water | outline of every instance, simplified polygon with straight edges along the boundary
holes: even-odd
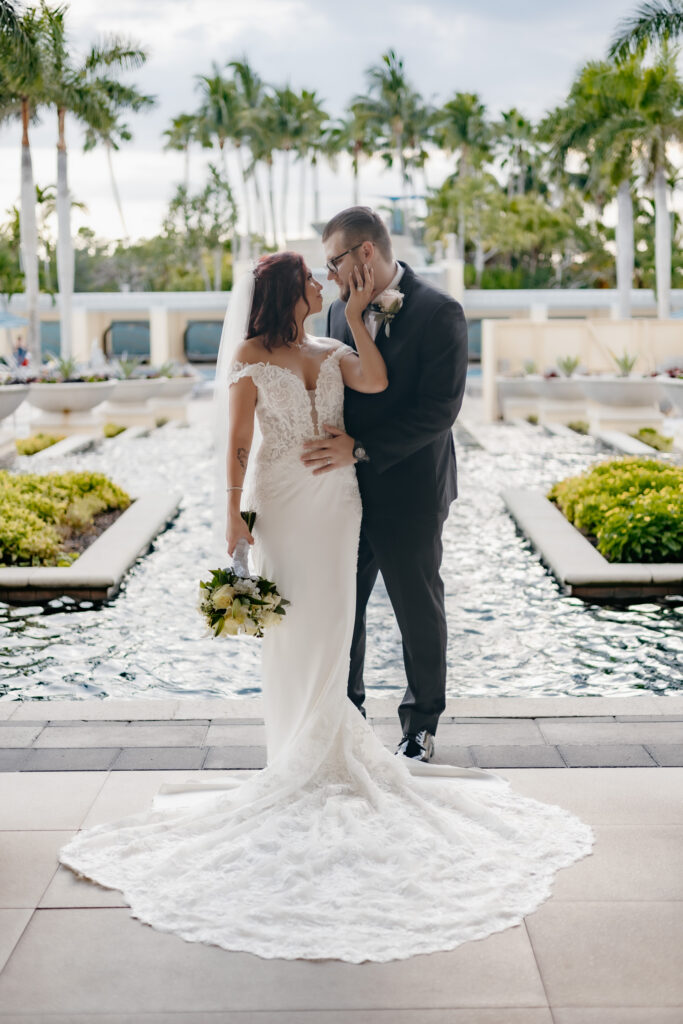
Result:
[[[674,693],[683,690],[683,605],[674,599],[623,608],[592,605],[563,595],[504,509],[500,491],[509,486],[548,488],[552,482],[606,456],[589,437],[555,438],[532,426],[491,425],[479,431],[486,449],[470,446],[461,431],[457,441],[460,496],[445,527],[443,568],[449,625],[448,696],[629,695],[639,691]],[[55,698],[249,696],[260,691],[257,641],[216,642],[204,636],[202,622],[195,609],[198,579],[209,565],[211,458],[205,401],[194,405],[195,422],[188,428],[168,427],[139,439],[121,439],[96,451],[49,462],[51,470],[86,468],[102,471],[134,493],[143,488],[178,488],[183,495],[178,518],[128,574],[118,597],[100,608],[55,600],[46,608],[0,606],[0,700]],[[400,639],[386,594],[380,583],[369,606],[367,685],[370,696],[402,693],[404,684]],[[28,459],[19,459],[17,469],[35,468]]]

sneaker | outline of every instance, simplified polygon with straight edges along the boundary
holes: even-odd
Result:
[[[425,729],[417,733],[412,733],[404,734],[397,748],[396,753],[412,759],[424,761],[430,761],[434,755],[434,736]]]

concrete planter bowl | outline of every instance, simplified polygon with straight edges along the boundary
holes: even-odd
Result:
[[[496,377],[496,381],[500,400],[511,398],[535,398],[538,394],[538,386],[542,379],[539,375],[531,375],[517,377],[508,377],[500,376]]]
[[[675,378],[659,378],[659,384],[661,393],[675,408],[679,415],[683,415],[683,378],[679,379]]]
[[[10,384],[0,386],[0,421],[13,413],[25,399],[29,391],[29,385],[23,384]]]
[[[113,392],[108,398],[110,404],[123,405],[135,405],[143,403],[160,393],[162,386],[162,378],[140,378],[136,379],[115,380]]]
[[[641,407],[657,405],[660,393],[660,381],[654,378],[624,377],[613,375],[603,375],[592,377],[585,376],[582,381],[583,392],[586,398],[602,405],[624,407]]]
[[[187,397],[192,391],[195,385],[200,379],[197,375],[182,377],[160,377],[161,386],[155,397],[162,400],[166,399],[175,400]]]
[[[574,402],[583,400],[585,396],[582,382],[586,378],[578,377],[552,377],[548,378],[538,378],[536,395],[545,400],[554,400]]]
[[[45,412],[52,413],[62,413],[85,412],[90,410],[104,401],[110,398],[114,391],[116,381],[104,381],[88,382],[77,382],[53,383],[38,382],[30,384],[27,400],[31,405]]]

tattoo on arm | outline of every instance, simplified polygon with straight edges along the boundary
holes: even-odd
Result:
[[[246,448],[241,447],[237,449],[236,457],[243,471],[246,472],[246,470],[249,452]]]

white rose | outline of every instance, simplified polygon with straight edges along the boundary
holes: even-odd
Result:
[[[397,289],[389,288],[384,291],[375,299],[375,303],[379,305],[384,311],[397,312],[401,309],[404,297],[402,292]]]

